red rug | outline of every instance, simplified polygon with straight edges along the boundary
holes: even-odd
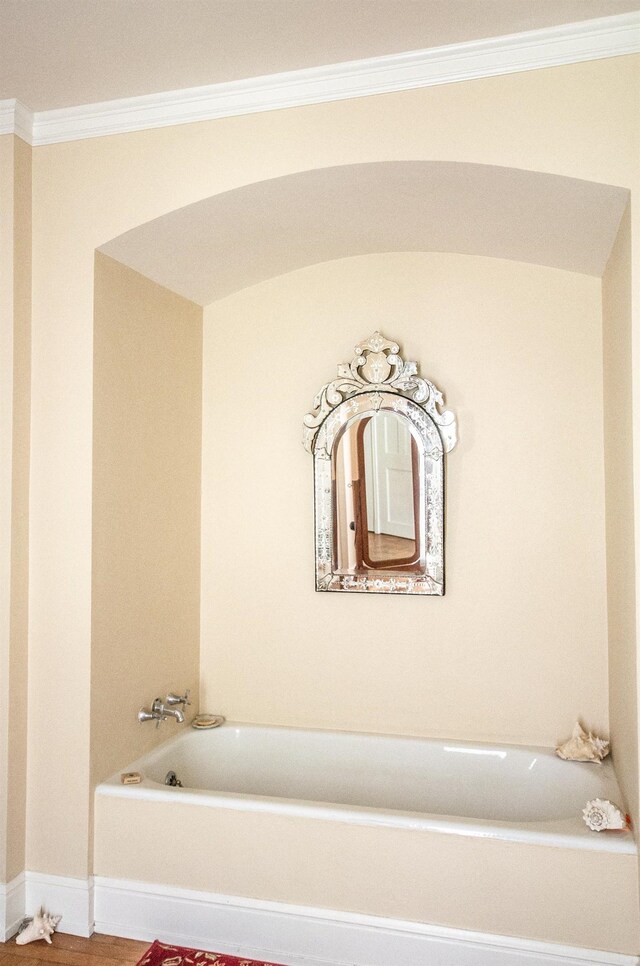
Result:
[[[211,952],[186,948],[164,944],[155,940],[139,961],[137,966],[278,966],[278,964],[268,963],[262,960],[257,960],[242,958]]]

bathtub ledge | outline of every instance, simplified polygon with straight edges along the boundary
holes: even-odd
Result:
[[[142,783],[128,787],[111,779],[97,787],[96,795],[108,797],[127,798],[166,804],[185,805],[286,815],[299,818],[338,822],[344,824],[407,829],[562,848],[637,855],[637,846],[631,833],[595,833],[582,826],[582,819],[544,823],[516,825],[479,820],[465,820],[455,816],[431,815],[409,812],[394,812],[372,808],[336,805],[296,800],[165,787],[146,778]]]

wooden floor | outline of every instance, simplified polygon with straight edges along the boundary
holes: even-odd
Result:
[[[17,946],[14,938],[4,944],[0,944],[0,966],[39,966],[39,964],[59,964],[59,966],[118,966],[124,964],[135,965],[151,943],[95,934],[88,939],[57,933],[52,938],[52,944],[48,945],[45,941],[40,940],[24,946]]]
[[[386,534],[376,534],[372,531],[368,531],[368,537],[369,555],[372,561],[381,562],[388,560],[409,558],[413,556],[415,552],[415,541]]]

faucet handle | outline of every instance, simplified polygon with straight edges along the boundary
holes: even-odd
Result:
[[[151,712],[147,711],[144,707],[140,709],[137,715],[137,720],[141,723],[156,720],[156,729],[158,728],[162,720],[163,705],[160,697],[153,700]]]
[[[192,704],[189,699],[190,690],[186,688],[185,694],[181,696],[174,693],[173,692],[167,695],[166,700],[166,704],[170,706],[180,704],[182,705],[183,709]]]

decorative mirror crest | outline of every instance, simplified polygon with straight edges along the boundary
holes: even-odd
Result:
[[[355,347],[355,355],[351,362],[338,365],[336,379],[322,387],[315,397],[312,410],[304,418],[303,445],[310,454],[314,449],[314,440],[319,427],[326,417],[334,408],[352,395],[377,389],[409,396],[422,405],[438,427],[442,438],[445,452],[450,452],[457,443],[457,428],[455,416],[451,411],[438,412],[437,406],[443,406],[443,395],[431,382],[417,375],[417,363],[413,361],[403,361],[399,354],[399,344],[387,339],[377,330],[368,338]]]
[[[303,444],[314,457],[315,501],[316,590],[333,591],[444,595],[444,456],[457,444],[457,422],[452,411],[440,411],[444,398],[435,385],[417,374],[417,363],[401,359],[398,345],[377,332],[356,346],[353,361],[338,366],[338,378],[323,386],[314,399],[313,410],[304,417]]]

